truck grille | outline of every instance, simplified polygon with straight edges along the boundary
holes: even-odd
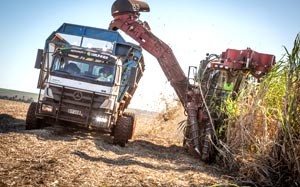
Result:
[[[54,97],[54,98],[56,101],[60,101],[65,104],[70,104],[85,107],[90,107],[90,106],[92,102],[92,108],[100,108],[101,104],[106,100],[108,96],[93,94],[93,92],[90,92],[75,90],[68,88],[64,87],[57,87],[51,86],[50,89],[51,87]]]
[[[52,91],[54,98],[55,102],[59,105],[59,110],[56,115],[57,120],[58,119],[72,121],[74,122],[88,124],[88,117],[89,117],[92,110],[100,110],[100,106],[104,103],[103,102],[109,97],[104,95],[95,94],[95,92],[91,92],[79,90],[75,90],[67,87],[59,87],[53,86],[51,85],[50,87]]]

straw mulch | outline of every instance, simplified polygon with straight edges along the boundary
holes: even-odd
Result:
[[[0,100],[0,109],[2,134],[0,132],[0,186],[208,186],[217,183],[223,183],[227,182],[227,178],[221,176],[221,171],[215,166],[206,165],[198,160],[189,156],[181,146],[181,140],[177,138],[176,123],[170,119],[166,121],[164,120],[159,120],[153,116],[139,115],[135,139],[131,141],[125,148],[113,145],[110,137],[94,132],[56,126],[38,130],[24,130],[24,123],[28,104],[21,103],[12,101]],[[10,130],[9,126],[14,126]]]

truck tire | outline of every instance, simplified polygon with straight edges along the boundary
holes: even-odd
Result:
[[[38,104],[36,102],[32,102],[29,107],[28,112],[27,110],[26,123],[25,129],[27,130],[36,129],[40,128],[39,120],[40,119],[36,118],[35,111]]]
[[[114,136],[114,144],[116,144],[122,147],[124,147],[128,140],[132,138],[135,126],[135,115],[131,113],[124,113],[124,115],[119,117],[116,124],[115,128],[113,132]]]
[[[134,113],[124,113],[124,116],[128,117],[129,119],[130,117],[130,121],[128,135],[128,139],[132,139],[133,138],[136,125],[136,117]]]

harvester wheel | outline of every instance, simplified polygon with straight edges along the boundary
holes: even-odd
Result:
[[[128,142],[128,138],[129,140],[133,134],[134,126],[134,117],[126,113],[124,115],[119,117],[119,120],[118,118],[113,134],[114,132],[114,143],[122,147],[126,146],[124,145]]]
[[[36,118],[35,111],[38,104],[36,102],[32,102],[29,107],[28,112],[27,110],[26,123],[26,127],[25,125],[26,130],[35,129],[41,128],[40,127],[39,120],[40,119]]]

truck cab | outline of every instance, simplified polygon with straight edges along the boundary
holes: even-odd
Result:
[[[123,112],[128,106],[144,70],[144,64],[142,50],[139,46],[126,42],[118,32],[103,29],[84,26],[64,23],[59,29],[51,34],[47,39],[43,50],[38,50],[35,68],[40,69],[40,73],[37,87],[40,89],[38,101],[31,103],[27,114],[26,123],[26,128],[29,129],[39,128],[47,119],[53,119],[62,122],[61,124],[69,124],[64,122],[68,122],[91,129],[99,130],[110,133],[114,136],[117,144],[123,145],[132,137],[135,124],[135,114]]]

